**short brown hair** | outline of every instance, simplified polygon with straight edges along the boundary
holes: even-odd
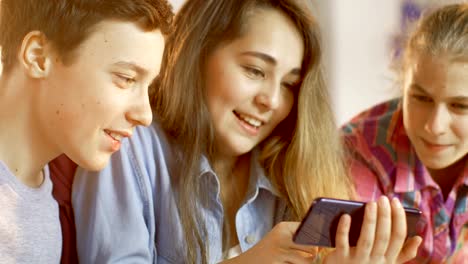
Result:
[[[34,30],[41,31],[50,41],[64,62],[69,62],[77,48],[92,32],[95,25],[104,20],[110,19],[134,22],[145,30],[152,30],[159,28],[163,34],[168,34],[170,30],[173,16],[172,8],[167,0],[49,0],[45,1],[31,0],[1,0],[0,33],[0,46],[2,46],[2,55],[1,59],[5,72],[10,70],[15,63],[16,55],[25,35]]]

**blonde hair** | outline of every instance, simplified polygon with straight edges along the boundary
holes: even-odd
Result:
[[[468,61],[468,3],[461,3],[444,6],[434,10],[420,20],[417,26],[411,35],[406,45],[403,60],[402,70],[405,71],[409,63],[416,55],[443,56],[450,61]]]
[[[321,60],[321,49],[318,28],[305,1],[299,0],[189,0],[181,9],[176,17],[174,31],[167,41],[163,60],[162,71],[151,92],[151,101],[155,116],[160,122],[162,127],[179,147],[175,154],[177,167],[172,175],[177,188],[178,208],[187,244],[186,253],[188,262],[207,262],[208,252],[207,230],[201,220],[199,207],[207,202],[208,197],[200,189],[199,174],[202,155],[210,156],[213,152],[213,141],[214,135],[209,113],[204,100],[204,62],[216,48],[241,36],[249,25],[247,19],[260,9],[270,9],[279,10],[291,19],[302,34],[305,48],[302,69],[302,82],[293,109],[289,115],[261,145],[260,161],[272,183],[281,193],[290,206],[292,220],[300,220],[305,214],[313,199],[319,196],[346,198],[351,196],[351,185],[344,167],[340,140],[329,102],[328,91],[323,79]]]

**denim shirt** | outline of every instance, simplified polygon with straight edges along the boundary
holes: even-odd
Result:
[[[121,150],[113,155],[108,166],[100,172],[89,172],[79,168],[74,180],[72,199],[75,215],[77,235],[77,246],[80,263],[184,263],[184,240],[173,187],[171,181],[170,166],[175,166],[172,152],[174,148],[156,122],[151,127],[138,127],[132,138],[123,140]],[[270,231],[275,223],[279,222],[285,213],[285,204],[267,179],[254,154],[251,161],[250,180],[245,200],[236,214],[235,221],[236,229],[242,252],[248,250]],[[222,248],[223,208],[219,195],[220,189],[218,178],[210,166],[206,158],[202,158],[200,177],[203,177],[203,187],[209,198],[209,205],[203,207],[201,214],[208,231],[209,255],[209,263],[221,262],[223,256]]]

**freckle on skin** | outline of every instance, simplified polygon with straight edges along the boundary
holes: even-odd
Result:
[[[56,114],[59,115],[60,113],[59,109],[58,111],[57,109]]]

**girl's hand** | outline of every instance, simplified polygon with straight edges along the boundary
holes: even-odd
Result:
[[[279,263],[310,264],[315,259],[316,251],[316,247],[295,244],[292,239],[294,233],[300,223],[298,222],[281,222],[276,225],[262,240],[250,249],[237,257],[221,262],[226,264],[243,263],[274,263],[272,264]]]
[[[405,211],[398,199],[394,198],[391,203],[391,206],[387,197],[381,196],[377,203],[373,202],[369,202],[366,206],[364,219],[359,238],[356,247],[350,249],[349,242],[349,231],[351,223],[351,219],[349,215],[343,215],[338,225],[336,237],[336,249],[325,257],[325,263],[338,263],[342,264],[347,263],[402,263],[410,260],[416,256],[418,247],[422,240],[419,236],[412,237],[405,242],[407,230]]]

